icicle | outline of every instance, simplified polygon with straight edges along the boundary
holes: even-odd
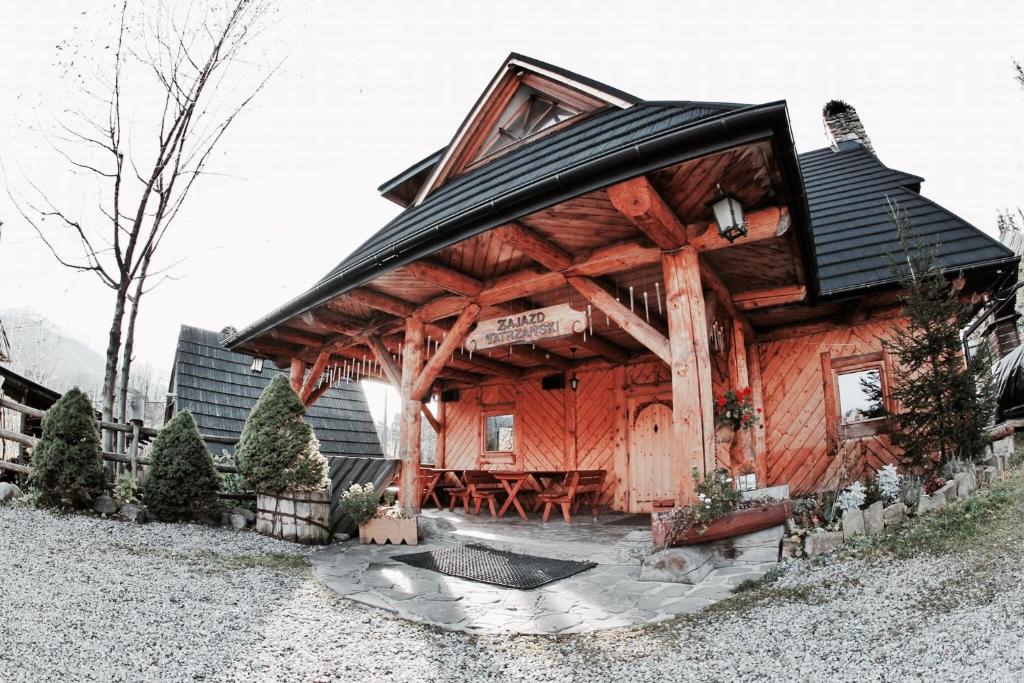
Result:
[[[468,356],[469,360],[472,360],[473,350],[473,349],[471,346],[468,351]]]
[[[630,311],[633,312],[634,310],[634,286],[629,286]]]
[[[593,336],[593,332],[592,309],[592,305],[588,304],[586,313],[589,331],[591,336]]]
[[[643,296],[645,311],[646,319],[649,324],[650,321],[650,315],[648,297],[648,292],[644,289]]]
[[[659,315],[662,314],[661,300],[660,291],[660,283],[655,282],[656,295],[656,299],[658,311]]]

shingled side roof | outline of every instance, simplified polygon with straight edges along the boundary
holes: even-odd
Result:
[[[914,236],[924,244],[936,248],[938,264],[948,270],[967,269],[1011,260],[1015,257],[1012,251],[988,235],[919,193],[922,178],[886,167],[877,157],[857,142],[847,140],[834,151],[831,147],[800,154],[799,159],[810,213],[820,292],[823,297],[891,283],[894,279],[890,256],[901,248],[897,231],[890,217],[890,201],[907,213],[913,227]]]
[[[191,411],[202,434],[235,437],[240,436],[245,420],[264,388],[280,370],[267,359],[260,374],[251,371],[252,357],[232,352],[220,345],[218,332],[183,325],[180,330],[171,383],[175,412],[186,409]],[[379,458],[383,455],[364,393],[360,384],[340,384],[329,390],[308,410],[307,418],[320,441],[322,453],[326,456],[363,456]],[[213,444],[212,449],[217,454],[223,446]]]

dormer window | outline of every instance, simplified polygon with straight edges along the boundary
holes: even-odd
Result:
[[[526,85],[520,87],[498,118],[498,122],[486,138],[474,160],[475,161],[488,157],[513,144],[530,137],[541,131],[579,114],[579,110],[573,108]]]

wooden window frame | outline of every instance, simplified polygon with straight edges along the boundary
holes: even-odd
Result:
[[[482,465],[514,465],[518,462],[519,430],[519,418],[514,404],[498,406],[491,406],[481,411],[479,427],[480,449],[480,460]],[[513,436],[512,451],[487,451],[487,431],[486,427],[488,416],[511,415],[513,419]]]
[[[828,350],[821,353],[823,382],[825,397],[826,432],[831,453],[837,452],[840,442],[892,432],[890,417],[897,412],[890,396],[891,379],[887,354],[881,351],[834,358]],[[888,415],[856,422],[844,422],[842,417],[838,383],[839,375],[847,374],[877,368],[880,376],[883,406]]]

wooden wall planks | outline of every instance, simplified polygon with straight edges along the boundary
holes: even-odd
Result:
[[[761,367],[764,395],[768,485],[788,483],[793,494],[831,489],[898,459],[898,452],[884,435],[840,441],[837,449],[830,449],[826,426],[827,388],[823,369],[822,354],[826,353],[835,358],[880,351],[882,347],[880,338],[892,332],[893,320],[884,320],[837,328],[826,332],[756,345]]]

